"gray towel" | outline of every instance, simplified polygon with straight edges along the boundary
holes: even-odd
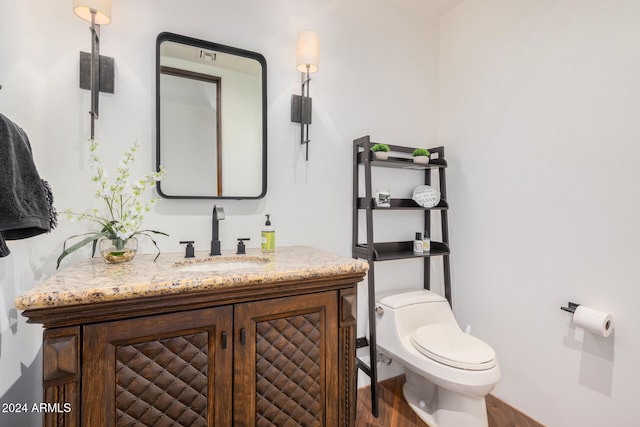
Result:
[[[33,160],[29,139],[23,129],[0,113],[0,257],[8,256],[10,252],[4,240],[14,240],[27,238],[48,232],[56,225],[56,213],[53,204],[53,196],[47,182],[40,178]]]

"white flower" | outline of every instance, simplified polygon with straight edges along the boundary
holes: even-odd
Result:
[[[98,142],[91,138],[89,147],[91,167],[96,171],[91,180],[96,186],[96,197],[105,203],[106,210],[102,213],[96,208],[89,212],[75,213],[68,208],[65,212],[69,218],[74,218],[78,220],[87,220],[98,224],[101,228],[100,232],[125,240],[130,237],[138,231],[144,219],[144,214],[148,213],[151,207],[157,203],[158,199],[152,198],[143,202],[140,198],[145,191],[155,186],[155,182],[161,179],[165,174],[164,167],[160,166],[158,171],[148,173],[138,180],[134,180],[130,185],[131,166],[135,160],[135,155],[139,148],[139,144],[135,142],[123,155],[116,169],[116,176],[113,181],[109,181],[106,169],[102,166],[98,152]]]

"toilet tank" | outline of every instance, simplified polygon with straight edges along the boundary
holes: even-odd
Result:
[[[448,325],[459,329],[448,302],[445,298],[431,291],[422,289],[423,290],[406,290],[387,292],[376,295],[376,306],[381,307],[384,311],[392,310],[394,315],[386,317],[395,319],[397,331],[402,334],[409,334],[419,327],[424,325],[433,324],[439,324]]]

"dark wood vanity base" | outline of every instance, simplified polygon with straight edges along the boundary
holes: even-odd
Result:
[[[30,322],[43,323],[43,382],[45,402],[62,410],[43,415],[46,427],[105,426],[276,426],[294,425],[317,426],[353,426],[355,422],[355,371],[356,284],[363,279],[364,271],[299,281],[285,281],[250,287],[243,286],[180,294],[151,296],[83,304],[28,309],[23,312]]]

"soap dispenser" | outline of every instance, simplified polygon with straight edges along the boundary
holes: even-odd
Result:
[[[274,252],[275,248],[275,230],[271,225],[270,218],[270,214],[266,214],[266,222],[264,227],[261,233],[261,250],[265,253]]]

